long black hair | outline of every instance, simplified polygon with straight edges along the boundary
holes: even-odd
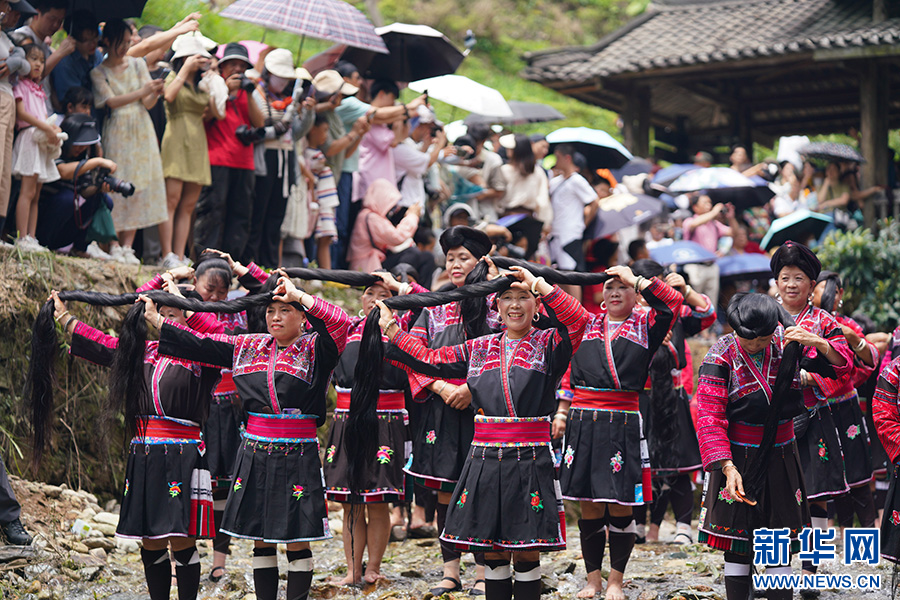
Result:
[[[678,447],[680,432],[675,414],[678,399],[673,380],[673,370],[677,368],[677,360],[669,344],[662,343],[652,358],[649,367],[649,375],[651,383],[650,395],[650,408],[651,412],[649,416],[650,434],[648,439],[651,464],[658,469],[672,465],[673,449]]]
[[[831,314],[835,313],[835,304],[838,291],[843,288],[841,279],[839,274],[835,272],[827,270],[823,270],[816,279],[816,285],[825,282],[825,287],[821,299],[821,304],[820,308]]]

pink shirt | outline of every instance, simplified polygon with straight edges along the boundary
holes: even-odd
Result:
[[[378,179],[385,179],[396,184],[397,179],[392,147],[395,137],[393,130],[383,125],[374,125],[363,137],[359,145],[359,166],[357,174],[354,179],[353,200],[364,198],[371,183]]]
[[[715,253],[718,248],[718,241],[720,237],[729,235],[730,228],[715,219],[691,229],[690,224],[699,217],[693,216],[684,220],[683,225],[685,240],[696,242],[711,252]]]
[[[18,81],[13,90],[14,97],[17,101],[21,101],[26,112],[42,121],[47,119],[46,102],[46,96],[40,84],[34,82],[29,79],[22,78]],[[17,118],[16,125],[19,130],[32,126],[30,124]]]

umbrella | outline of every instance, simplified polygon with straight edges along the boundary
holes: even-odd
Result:
[[[256,65],[259,59],[261,52],[269,46],[259,41],[249,40],[243,40],[238,42],[247,49],[251,64]],[[216,56],[221,59],[224,55],[225,45],[223,44],[218,46]]]
[[[513,115],[508,117],[472,113],[463,120],[468,125],[479,123],[489,125],[494,123],[512,125],[553,121],[565,119],[564,115],[554,108],[544,104],[510,100],[508,103]]]
[[[115,19],[123,19],[135,17],[140,17],[142,13],[147,0],[70,0],[68,10],[68,14],[73,14],[77,11],[89,11],[98,21],[103,22]],[[13,4],[12,8],[17,10],[17,5]]]
[[[512,116],[512,111],[500,92],[494,89],[474,81],[464,76],[450,74],[414,81],[409,84],[409,88],[420,93],[427,92],[430,98],[442,101],[458,108],[482,114],[493,114],[505,116]]]
[[[658,171],[653,177],[652,183],[658,186],[662,186],[664,188],[680,177],[682,175],[690,171],[696,170],[701,168],[693,164],[673,164]]]
[[[302,66],[313,76],[324,70],[332,69],[340,59],[342,54],[348,47],[342,44],[336,44],[325,50],[312,56],[304,61]]]
[[[616,178],[617,181],[622,181],[622,178],[626,176],[632,176],[652,173],[653,165],[650,161],[644,158],[637,157],[630,160],[624,165],[619,168],[611,170],[612,175]]]
[[[832,216],[806,211],[796,211],[791,214],[773,221],[768,231],[761,242],[761,247],[766,250],[782,245],[787,241],[806,242],[810,236],[818,238],[833,221]]]
[[[576,150],[585,156],[590,168],[620,168],[634,157],[624,146],[605,131],[581,127],[565,127],[557,130],[547,135],[546,140],[550,145],[551,153],[556,145],[563,143],[569,143],[574,145]]]
[[[652,259],[665,266],[673,264],[680,265],[686,264],[710,262],[716,260],[716,255],[697,243],[689,241],[678,241],[669,245],[656,247],[649,251]]]
[[[720,274],[720,279],[741,280],[764,279],[772,276],[769,257],[763,254],[757,253],[743,253],[729,255],[718,258],[716,262],[719,266]]]
[[[668,191],[673,194],[678,194],[705,190],[714,203],[732,203],[738,211],[755,206],[761,206],[775,195],[765,180],[759,177],[750,178],[732,169],[723,167],[709,167],[690,170],[673,181],[668,187]]]
[[[626,227],[644,222],[662,213],[664,205],[661,200],[642,194],[616,193],[600,200],[599,209],[591,237],[595,239],[608,236]]]
[[[350,46],[370,49],[376,52],[385,53],[389,52],[383,41],[363,13],[348,3],[341,0],[238,0],[221,11],[221,16],[299,35],[329,40]]]
[[[860,163],[865,163],[866,159],[854,148],[846,144],[831,142],[815,142],[804,145],[798,149],[799,154],[811,158],[816,158],[831,161],[846,161]]]
[[[414,81],[454,73],[462,62],[464,56],[441,32],[426,25],[414,25],[402,23],[394,23],[374,29],[385,43],[389,51],[387,55],[360,48],[350,47],[345,49],[340,58],[354,64],[364,78],[375,79],[383,78],[405,82]]]

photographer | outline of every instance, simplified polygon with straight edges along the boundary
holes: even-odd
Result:
[[[107,209],[112,209],[113,204],[108,194],[111,186],[103,180],[106,174],[115,173],[118,167],[113,161],[95,156],[100,139],[95,119],[90,115],[76,113],[64,118],[60,128],[69,136],[62,146],[61,157],[55,160],[61,179],[43,187],[40,198],[36,236],[41,244],[52,250],[63,250],[71,246],[71,253],[85,257],[95,257],[88,248],[88,234],[94,218],[103,203]]]
[[[254,184],[254,157],[253,142],[263,137],[260,133],[264,124],[264,117],[257,104],[248,100],[256,85],[244,76],[244,72],[252,67],[247,49],[239,43],[228,43],[219,64],[219,72],[227,84],[229,95],[223,120],[213,119],[210,114],[205,124],[211,170],[211,184],[202,190],[196,207],[194,230],[194,251],[197,256],[207,248],[218,248],[233,256],[243,256],[249,234]]]
[[[421,203],[425,209],[426,197],[425,184],[423,178],[431,166],[435,164],[447,143],[447,137],[441,125],[435,121],[434,113],[425,106],[417,107],[413,117],[409,120],[403,119],[392,124],[398,143],[393,147],[393,152],[398,184],[402,196],[399,206],[404,208]]]

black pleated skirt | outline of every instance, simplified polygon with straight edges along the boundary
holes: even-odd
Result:
[[[702,462],[697,435],[691,415],[689,398],[683,388],[678,388],[674,400],[674,419],[678,434],[677,440],[672,446],[654,450],[653,429],[652,420],[658,416],[650,414],[649,419],[644,419],[651,422],[646,430],[651,457],[662,455],[663,461],[650,460],[653,474],[663,476],[694,471],[702,468]]]
[[[234,477],[225,508],[221,530],[234,537],[264,541],[268,543],[286,543],[327,539],[332,537],[328,523],[322,468],[318,452],[318,441],[314,439],[300,442],[268,442],[251,439],[244,436],[234,468]]]
[[[210,410],[208,418],[204,425],[203,432],[208,463],[214,489],[227,488],[231,482],[236,458],[241,442],[241,422],[240,409],[236,394],[230,394],[213,396],[210,406]]]
[[[869,433],[855,392],[852,397],[830,405],[834,422],[838,432],[844,460],[846,482],[853,487],[869,483],[873,478],[872,460]]]
[[[571,407],[568,416],[559,479],[563,498],[576,501],[609,502],[625,505],[639,505],[652,501],[652,492],[646,442],[642,437],[641,417],[638,412],[580,408]]]
[[[354,491],[352,501],[365,503],[384,502],[403,502],[405,498],[405,474],[403,469],[411,449],[406,411],[386,411],[378,410],[377,414],[378,420],[378,448],[374,463],[366,469],[366,484],[364,489]],[[351,502],[351,491],[349,487],[349,467],[344,436],[347,419],[349,414],[348,410],[336,410],[326,449],[323,468],[326,484],[326,494],[328,499],[341,502]]]
[[[895,564],[900,564],[900,490],[898,490],[898,478],[900,478],[900,466],[894,465],[892,469],[892,475],[883,514],[880,532],[880,545],[881,557]]]
[[[786,444],[774,447],[770,455],[764,489],[757,499],[758,504],[753,507],[730,498],[726,488],[726,479],[720,470],[710,471],[706,476],[702,503],[698,541],[717,549],[746,555],[751,551],[753,530],[759,528],[790,528],[795,553],[799,548],[798,533],[811,523],[803,476],[799,461],[797,445],[792,441]],[[731,448],[733,461],[739,472],[744,475],[748,466],[758,449],[754,447],[732,444]]]
[[[802,438],[798,438],[797,445],[809,500],[825,499],[843,494],[849,490],[845,473],[845,462],[838,433],[830,406],[819,406],[810,416],[808,427]]]
[[[425,487],[442,491],[452,491],[458,481],[470,447],[474,431],[474,413],[471,408],[457,410],[447,406],[438,394],[430,394],[421,407],[418,422],[412,435],[413,439],[412,461],[405,471],[415,478],[416,483]]]
[[[215,537],[210,475],[202,445],[198,443],[142,443],[132,442],[127,464],[124,493],[116,535],[127,538],[140,538],[191,537],[204,539]]]

